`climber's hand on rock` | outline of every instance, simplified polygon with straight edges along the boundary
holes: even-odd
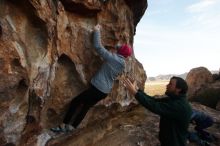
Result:
[[[98,23],[94,28],[95,31],[100,31],[101,27]]]

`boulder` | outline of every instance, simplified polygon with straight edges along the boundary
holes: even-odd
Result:
[[[211,73],[207,68],[203,67],[197,67],[199,68],[194,68],[190,70],[188,74],[187,73],[186,81],[188,85],[188,91],[187,96],[189,99],[193,97],[196,93],[198,90],[202,88],[208,84],[213,82],[212,74]]]
[[[133,46],[135,28],[147,8],[147,0],[142,0],[138,1],[132,0],[109,0],[105,1],[99,0],[42,0],[38,1],[34,0],[2,0],[0,3],[0,92],[0,111],[1,115],[0,120],[0,145],[21,145],[44,146],[49,139],[48,135],[41,135],[43,131],[52,127],[61,122],[70,102],[74,97],[87,88],[92,77],[99,68],[103,62],[102,58],[98,55],[92,44],[92,29],[98,22],[102,27],[101,32],[102,42],[106,49],[111,49],[118,43],[128,43]],[[146,79],[146,75],[142,65],[137,61],[134,55],[126,60],[126,65],[125,72],[122,76],[130,76],[137,80],[140,87],[144,89],[144,84]],[[99,103],[107,105],[114,103],[119,103],[125,105],[129,103],[133,100],[127,93],[120,80],[114,82],[113,90],[105,100]]]
[[[195,101],[212,108],[216,109],[217,105],[217,104],[220,100],[220,82],[218,79],[214,78],[213,77],[213,76],[209,70],[203,67],[198,67],[200,68],[195,68],[190,71],[187,76],[186,80],[189,86],[188,97],[190,101]]]
[[[80,128],[71,132],[67,134],[62,134],[50,139],[47,144],[49,146],[86,146],[104,146],[102,145],[111,146],[109,145],[116,146],[156,146],[160,144],[158,139],[159,129],[159,116],[151,112],[142,106],[135,104],[123,107],[118,104],[113,104],[107,108],[101,105],[94,107],[90,110]],[[212,109],[208,107],[196,103],[192,103],[192,107],[209,115],[212,116],[215,122],[214,125],[208,128],[207,131],[214,135],[217,139],[212,144],[212,146],[218,146],[220,143],[220,130],[219,126],[220,118],[219,116],[220,112]],[[187,146],[195,146],[196,144],[192,142],[188,142]],[[189,130],[193,130],[194,128],[193,124],[190,124]]]

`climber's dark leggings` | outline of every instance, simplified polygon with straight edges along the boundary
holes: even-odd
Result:
[[[72,125],[72,126],[76,128],[81,122],[90,108],[96,104],[96,103],[105,98],[108,94],[102,92],[98,90],[98,89],[91,85],[90,88],[83,92],[79,95],[73,99],[70,105],[69,109],[66,114],[64,119],[63,123]]]

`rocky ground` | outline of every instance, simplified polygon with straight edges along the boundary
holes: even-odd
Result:
[[[96,146],[155,146],[159,146],[158,135],[159,117],[139,105],[131,105],[127,107],[122,107],[118,104],[114,104],[107,108],[103,106],[98,106],[90,110],[90,111],[79,128],[73,132],[66,134],[56,135],[56,137],[50,139],[46,145],[49,146]],[[216,146],[220,145],[220,112],[201,105],[193,102],[192,107],[205,112],[213,116],[215,120],[215,124],[207,130],[218,138],[211,146]],[[196,146],[196,143],[188,143],[187,146]],[[190,127],[192,128],[192,124]]]

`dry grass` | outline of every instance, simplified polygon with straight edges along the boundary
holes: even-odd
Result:
[[[163,81],[165,80],[161,81],[147,81],[145,85],[145,92],[149,95],[153,96],[158,95],[164,95],[166,89],[166,85],[167,85],[169,81],[167,80]]]

